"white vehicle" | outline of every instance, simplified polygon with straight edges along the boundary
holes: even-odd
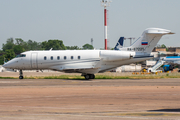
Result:
[[[82,73],[82,77],[83,76],[87,79],[94,79],[95,77],[94,73],[98,73],[107,71],[116,68],[120,66],[151,59],[154,57],[149,55],[153,49],[163,35],[170,34],[174,34],[169,30],[168,30],[157,28],[149,28],[144,31],[140,38],[136,40],[136,42],[129,47],[118,48],[120,49],[118,50],[61,50],[39,51],[29,51],[21,53],[20,55],[13,59],[3,65],[3,67],[13,69],[17,69],[21,72],[20,73],[19,79],[23,79],[23,75],[22,70],[40,70],[49,69],[57,71],[61,71],[69,73]]]

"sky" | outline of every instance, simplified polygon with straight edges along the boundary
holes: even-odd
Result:
[[[46,41],[50,39],[56,39],[63,40],[64,46],[77,46],[82,47],[85,43],[91,44],[91,38],[93,38],[93,46],[97,49],[104,48],[104,9],[101,5],[100,0],[0,0],[0,49],[2,48],[2,44],[5,43],[8,38],[21,38],[25,41],[31,40],[35,41],[40,42]],[[167,29],[177,34],[171,35],[167,35],[162,37],[158,44],[164,44],[169,47],[169,46],[180,47],[180,0],[112,0],[108,8],[108,47],[114,47],[120,37],[123,36],[127,38],[130,37],[135,37],[136,39],[141,36],[142,32],[147,28],[153,27]],[[124,44],[128,47],[130,41],[126,40]]]

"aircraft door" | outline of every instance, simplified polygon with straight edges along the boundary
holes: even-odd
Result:
[[[32,69],[37,69],[38,68],[37,61],[37,53],[32,53],[31,56],[31,65]]]

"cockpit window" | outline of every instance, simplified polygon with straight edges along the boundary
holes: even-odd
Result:
[[[21,56],[19,55],[15,56],[17,57]]]
[[[16,56],[16,58],[19,57],[26,57],[26,55],[24,54],[20,54]]]

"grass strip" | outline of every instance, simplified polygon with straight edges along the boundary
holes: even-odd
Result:
[[[17,79],[17,77],[1,77],[0,75],[0,79]]]
[[[112,74],[108,74],[104,73],[105,74],[97,74],[95,78],[96,79],[157,79],[172,78],[180,78],[180,74],[176,73],[178,74],[172,74],[174,73],[168,74],[170,73],[166,74],[157,74],[159,75],[154,74],[140,75],[134,75],[130,74],[128,75],[122,76],[122,73],[121,75],[115,74],[117,75]],[[86,79],[82,76],[78,75],[62,75],[58,76],[29,76],[31,77],[24,76],[24,79],[71,79],[75,80],[78,79],[76,80]],[[18,77],[1,77],[0,75],[0,79],[18,79]]]

